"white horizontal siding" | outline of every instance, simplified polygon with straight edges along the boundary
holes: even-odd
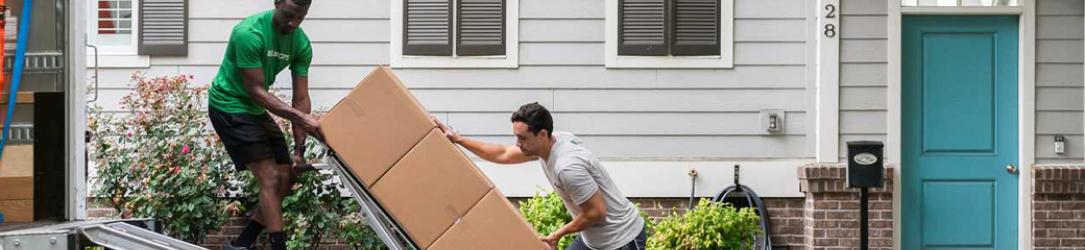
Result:
[[[889,1],[843,0],[840,4],[840,63],[840,81],[839,148],[838,153],[842,156],[847,154],[846,142],[858,140],[872,140],[886,142],[887,122],[899,122],[887,118],[887,69],[888,61],[887,4],[896,4]]]
[[[1083,62],[1082,52],[1081,39],[1068,40],[1038,39],[1037,44],[1037,52],[1036,59],[1037,63],[1075,63],[1079,64]]]
[[[673,113],[574,113],[554,112],[555,130],[572,131],[579,135],[692,135],[721,136],[734,135],[747,136],[765,134],[757,122],[759,114],[754,112]],[[511,132],[510,117],[508,112],[496,113],[447,113],[447,121],[456,124],[455,129],[461,133],[468,136],[483,135],[493,136],[500,135],[507,135]],[[789,134],[800,136],[805,134],[805,115],[801,113],[788,113],[785,117],[785,126]]]
[[[1037,87],[1055,87],[1059,86],[1074,87],[1081,86],[1085,75],[1081,64],[1050,64],[1042,63],[1036,65],[1036,83]]]
[[[521,18],[520,25],[521,31],[547,31],[545,32],[520,32],[519,37],[521,43],[548,42],[587,42],[604,43],[604,19],[525,19]],[[527,7],[521,6],[522,9]]]
[[[773,108],[791,111],[801,111],[805,109],[804,101],[805,91],[800,90],[649,90],[559,90],[554,93],[554,104],[553,109],[561,111],[634,112],[652,111],[657,112],[693,112],[716,111],[748,111]]]
[[[813,157],[807,138],[809,121],[806,116],[811,94],[807,89],[808,32],[804,0],[735,0],[735,67],[730,69],[607,69],[604,65],[604,2],[571,0],[520,0],[519,67],[512,69],[395,69],[397,73],[428,110],[468,134],[510,142],[508,115],[521,104],[537,101],[554,110],[558,127],[583,135],[593,150],[608,158],[637,158],[697,159],[752,158],[791,159]],[[332,107],[375,66],[389,63],[390,0],[314,2],[303,26],[313,43],[314,58],[310,76],[310,91],[315,108]],[[139,70],[151,75],[192,74],[199,85],[209,84],[217,73],[231,28],[248,15],[272,8],[271,1],[255,0],[238,1],[192,0],[190,8],[189,56],[183,57],[151,57],[149,69],[106,69],[101,72],[101,104],[108,111],[119,111],[118,100],[128,92],[130,73]],[[758,112],[762,109],[787,110],[783,135],[762,135]],[[290,94],[289,72],[283,71],[273,86],[286,97]]]
[[[663,136],[645,135],[619,136],[587,136],[578,136],[584,141],[584,145],[599,157],[607,159],[665,159],[672,160],[749,158],[766,159],[782,159],[790,155],[811,155],[813,150],[806,146],[804,136],[776,136],[769,139],[759,136],[711,136],[699,135],[679,136],[667,135]],[[475,138],[486,141],[511,144],[515,142],[514,137],[510,136],[476,136]],[[774,150],[763,150],[768,147]]]
[[[1083,52],[1083,8],[1081,0],[1039,0],[1037,7],[1036,103],[1036,131],[1035,146],[1036,164],[1080,163],[1083,159],[1083,133],[1082,114],[1085,110],[1083,102],[1083,82],[1082,61],[1085,56]],[[1057,134],[1066,138],[1066,154],[1054,154],[1054,138]]]
[[[724,70],[689,70],[685,69],[616,71],[598,67],[556,66],[523,66],[515,70],[495,69],[397,69],[396,73],[410,88],[423,89],[435,88],[454,89],[470,88],[535,89],[541,88],[554,89],[703,89],[800,89],[804,87],[803,79],[806,66],[750,66]],[[198,66],[157,65],[144,69],[102,69],[99,77],[101,87],[126,87],[132,72],[143,71],[149,76],[166,75],[181,73],[195,75],[195,82],[209,83],[217,73],[218,65]],[[310,69],[310,88],[352,88],[375,66],[320,66]],[[278,86],[289,87],[288,71],[284,71],[278,79]]]
[[[388,42],[390,34],[390,21],[386,20],[318,20],[304,20],[303,29],[312,41],[318,43],[334,42],[341,43],[357,42],[361,43]],[[227,42],[232,29],[241,19],[189,19],[190,31],[189,41],[196,43],[215,42]]]
[[[851,16],[870,15],[875,16],[882,15],[886,15],[888,11],[888,3],[897,3],[894,1],[882,1],[860,0],[842,0],[840,4],[841,6],[840,14]]]
[[[374,44],[370,43],[324,43],[314,44],[313,52],[312,65],[316,66],[339,65],[371,65],[388,64],[389,47],[387,43]],[[213,43],[189,43],[188,57],[151,57],[151,66],[175,65],[182,66],[216,66],[220,64],[226,49],[226,42],[217,42]]]
[[[840,85],[844,87],[857,86],[886,86],[887,82],[887,64],[883,63],[846,63],[841,65],[840,70]]]
[[[305,22],[316,19],[370,19],[389,18],[390,0],[341,0],[339,1],[324,1],[312,3]],[[212,19],[243,18],[257,12],[274,8],[273,1],[255,0],[234,0],[230,1],[214,0],[191,0],[189,8],[189,19]]]

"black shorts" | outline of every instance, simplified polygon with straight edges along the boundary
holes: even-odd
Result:
[[[293,164],[283,132],[267,113],[259,115],[226,113],[209,107],[209,115],[212,125],[225,147],[235,166],[238,171],[247,170],[247,164],[266,159],[274,159],[277,164]]]

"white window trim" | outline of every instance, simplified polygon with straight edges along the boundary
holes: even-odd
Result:
[[[100,55],[137,55],[138,51],[139,25],[139,5],[141,0],[132,0],[132,31],[131,46],[98,46]],[[88,43],[97,45],[98,39],[98,17],[97,13],[99,9],[96,1],[92,1],[92,3],[88,3],[88,16],[90,20],[87,23],[87,36]],[[93,50],[87,52],[93,54]]]
[[[390,63],[393,68],[518,68],[519,34],[518,28],[519,14],[519,0],[507,0],[506,4],[505,33],[506,44],[505,49],[505,55],[495,56],[423,56],[403,55],[403,0],[391,0],[391,16]],[[458,1],[453,1],[453,7],[458,6]],[[455,46],[452,47],[455,55]]]
[[[86,63],[87,67],[111,68],[150,68],[150,57],[145,55],[138,55],[139,23],[139,5],[141,0],[132,0],[132,9],[133,15],[132,22],[132,40],[130,46],[98,46],[97,52],[93,48],[88,48],[86,54]],[[97,16],[98,8],[97,1],[92,1],[87,4],[87,16],[89,20],[86,23],[87,44],[97,45],[97,22],[98,24]]]
[[[605,43],[606,57],[605,64],[607,68],[734,68],[734,0],[720,0],[721,13],[720,28],[721,56],[624,56],[618,54],[618,12],[619,0],[606,0],[606,12],[605,25],[606,39]]]

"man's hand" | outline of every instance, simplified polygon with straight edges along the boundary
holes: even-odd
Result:
[[[437,118],[435,116],[431,116],[431,120],[436,123],[438,127],[444,134],[448,139],[455,143],[459,143],[462,139],[458,132],[454,131],[450,127],[446,125]]]
[[[316,138],[318,140],[324,142],[324,135],[321,128],[318,120],[313,116],[309,114],[302,114],[300,120],[295,122],[299,125],[309,134]]]
[[[296,152],[292,154],[292,161],[295,167],[305,165],[306,163],[305,159],[301,152]]]
[[[560,239],[560,237],[554,237],[554,235],[550,235],[550,236],[540,238],[540,240],[544,242],[548,248],[552,250],[556,250],[558,242]]]

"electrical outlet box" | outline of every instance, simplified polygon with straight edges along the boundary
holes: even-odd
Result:
[[[1054,150],[1056,154],[1064,154],[1065,152],[1065,140],[1064,136],[1060,135],[1056,135],[1054,139],[1055,140],[1054,145]]]
[[[761,128],[765,133],[770,134],[778,134],[784,131],[785,118],[785,113],[783,110],[775,109],[766,109],[760,111],[760,124]]]

